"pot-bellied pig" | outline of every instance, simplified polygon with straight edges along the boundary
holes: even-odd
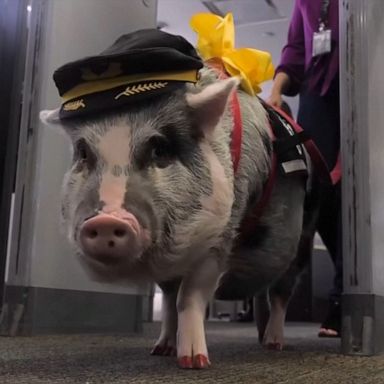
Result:
[[[63,102],[60,109],[40,112],[41,119],[47,124],[61,126],[73,145],[73,163],[64,180],[62,203],[62,216],[68,236],[82,261],[93,276],[108,281],[130,280],[157,282],[163,290],[163,320],[161,333],[152,353],[159,355],[177,354],[179,366],[186,368],[203,368],[209,365],[204,326],[207,305],[217,291],[217,297],[229,299],[246,298],[270,287],[271,314],[268,324],[262,322],[260,331],[265,345],[278,349],[282,347],[285,310],[296,274],[299,243],[304,241],[303,229],[304,203],[307,193],[307,173],[285,171],[276,156],[268,109],[260,100],[239,88],[239,80],[234,77],[224,78],[215,65],[204,64],[192,46],[183,38],[155,30],[144,30],[123,36],[102,54],[67,64],[55,71],[54,78]],[[298,157],[293,164],[305,164],[303,148],[294,144],[293,149]],[[269,181],[273,172],[273,186]]]

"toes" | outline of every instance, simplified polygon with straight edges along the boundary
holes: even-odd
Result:
[[[335,330],[326,328],[321,328],[319,331],[318,336],[321,337],[339,337],[339,333]]]
[[[189,356],[183,356],[178,358],[178,363],[179,367],[185,369],[189,369],[193,368],[193,362],[191,357]]]
[[[210,366],[210,362],[207,356],[206,356],[202,354],[198,354],[194,356],[193,363],[193,367],[198,369],[202,369],[207,368]]]

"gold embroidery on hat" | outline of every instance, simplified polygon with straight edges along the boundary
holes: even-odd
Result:
[[[63,109],[66,111],[74,111],[79,109],[80,108],[85,108],[84,100],[82,99],[74,101],[68,103],[64,105]]]
[[[116,100],[120,98],[122,96],[131,96],[140,93],[152,90],[163,88],[169,83],[167,82],[149,82],[151,83],[146,83],[130,86],[127,87],[124,92],[122,92],[115,96]]]

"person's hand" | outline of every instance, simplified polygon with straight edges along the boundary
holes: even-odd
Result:
[[[281,108],[281,107],[283,103],[282,94],[278,92],[275,91],[274,93],[273,91],[267,100],[267,102],[271,105],[276,107]]]

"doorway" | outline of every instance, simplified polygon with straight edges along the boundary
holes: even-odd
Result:
[[[18,147],[20,128],[20,122],[22,102],[22,91],[24,75],[28,28],[28,19],[31,10],[29,0],[0,0],[0,82],[1,86],[0,99],[0,203],[0,309],[3,303],[4,289],[6,273],[7,254],[12,202],[15,186],[15,178],[18,154]]]

